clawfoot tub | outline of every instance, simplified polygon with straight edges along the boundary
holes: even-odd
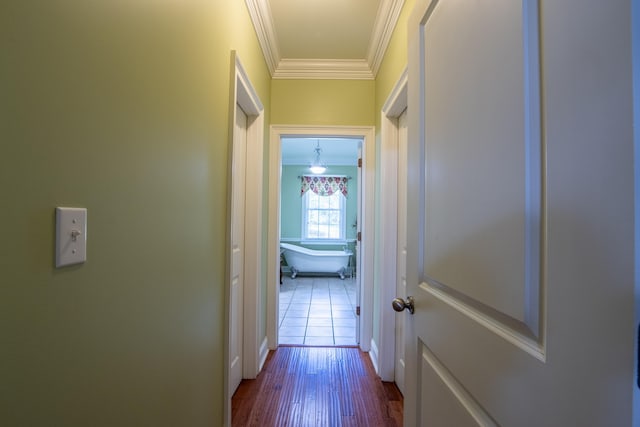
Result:
[[[344,279],[349,266],[349,262],[352,252],[347,250],[314,250],[291,244],[281,242],[280,247],[287,263],[291,269],[291,278],[295,278],[300,272],[319,273],[329,273],[338,274],[342,280]]]

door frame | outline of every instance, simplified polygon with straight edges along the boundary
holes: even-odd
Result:
[[[380,331],[379,336],[372,338],[371,349],[371,358],[377,373],[383,381],[395,381],[395,327],[397,316],[395,312],[389,309],[391,302],[396,296],[397,263],[385,260],[397,260],[397,235],[398,211],[396,203],[385,203],[380,206],[380,240],[379,245],[380,251],[379,258],[384,261],[379,263],[378,272],[380,287]],[[393,194],[397,191],[398,183],[398,118],[408,106],[408,71],[406,67],[385,102],[381,113],[380,194]],[[404,299],[405,295],[397,295]]]
[[[297,137],[352,137],[363,138],[362,173],[363,199],[362,226],[362,249],[359,279],[361,300],[360,299],[361,312],[359,320],[360,330],[358,339],[360,347],[365,352],[369,352],[373,326],[373,296],[375,220],[374,210],[375,192],[375,132],[373,126],[316,126],[294,125],[271,125],[270,130],[269,163],[268,236],[267,266],[267,336],[269,350],[278,348],[279,290],[280,252],[279,248],[280,224],[281,155],[281,138],[286,136]]]
[[[634,145],[635,157],[634,159],[635,171],[634,183],[635,187],[635,222],[636,226],[634,231],[635,249],[635,309],[634,328],[640,337],[640,225],[640,180],[640,130],[640,85],[640,0],[632,0],[632,58],[633,80],[633,108],[634,134]],[[637,362],[634,367],[634,376],[637,380],[637,384],[633,385],[633,426],[640,426],[640,367]],[[640,342],[636,340],[634,349],[637,358],[640,359]]]
[[[245,242],[244,266],[243,335],[243,378],[255,378],[265,361],[268,351],[265,338],[259,337],[261,319],[265,316],[261,313],[262,287],[262,251],[263,229],[262,221],[263,187],[255,185],[246,185],[245,218],[237,219],[244,222]],[[229,109],[230,115],[229,141],[233,141],[236,116],[236,104],[247,114],[247,150],[245,179],[247,183],[263,182],[264,144],[264,108],[236,52],[231,50],[231,69],[232,83]],[[225,425],[231,425],[231,394],[229,390],[230,376],[230,333],[231,309],[230,302],[231,258],[227,250],[225,254],[226,258],[225,311],[225,369],[224,380],[225,410],[224,415]],[[229,149],[228,158],[227,213],[227,224],[226,247],[229,248],[231,243],[231,225],[234,220],[230,214],[231,208],[230,203],[233,175],[232,166],[233,150]]]

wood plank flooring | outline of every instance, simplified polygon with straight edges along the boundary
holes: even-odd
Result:
[[[402,426],[402,396],[394,383],[383,383],[375,373],[373,366],[367,354],[354,347],[281,347],[270,353],[263,369],[256,380],[243,380],[232,399],[232,426],[306,426],[313,427],[328,426],[332,427],[343,426]]]

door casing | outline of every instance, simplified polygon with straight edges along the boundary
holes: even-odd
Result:
[[[373,279],[374,239],[375,155],[375,138],[374,127],[362,126],[315,126],[293,125],[272,125],[270,133],[269,162],[269,192],[268,209],[269,210],[267,268],[268,281],[267,286],[267,336],[269,349],[276,349],[278,345],[278,311],[280,259],[279,240],[280,236],[281,138],[285,136],[298,137],[320,136],[333,137],[358,137],[363,139],[362,184],[363,191],[362,240],[361,268],[359,269],[361,314],[359,319],[360,331],[358,341],[363,351],[369,351],[372,333],[373,311]]]
[[[396,259],[397,239],[398,209],[392,198],[387,199],[392,202],[381,203],[380,210],[380,241],[378,245],[380,249],[380,259],[386,260],[378,265],[377,277],[379,277],[380,292],[378,312],[380,317],[380,333],[372,338],[371,347],[371,357],[376,371],[383,381],[395,381],[395,353],[396,325],[397,315],[389,309],[392,299],[397,296],[406,297],[402,295],[396,295],[396,285],[397,267],[395,262],[391,261]],[[380,194],[394,195],[398,187],[398,132],[397,119],[407,107],[408,72],[406,68],[401,75],[382,108],[381,116],[380,187]]]
[[[262,268],[263,255],[262,251],[263,231],[262,218],[264,190],[260,185],[246,185],[244,235],[245,248],[244,263],[243,326],[242,330],[243,340],[243,378],[255,378],[264,364],[268,352],[266,336],[261,337],[259,332],[265,315],[262,311],[260,302],[264,291]],[[235,51],[231,51],[231,73],[233,94],[229,104],[230,117],[229,140],[233,141],[236,105],[244,111],[248,118],[246,132],[247,149],[245,183],[263,182],[264,108],[243,67]],[[231,257],[226,253],[227,277],[225,297],[225,365],[224,388],[225,400],[224,423],[229,426],[231,422],[231,394],[229,390],[230,378],[230,318],[234,314],[230,312]],[[231,205],[227,202],[227,248],[231,248]],[[230,200],[231,184],[233,177],[231,168],[233,152],[229,149],[229,165],[228,188]]]

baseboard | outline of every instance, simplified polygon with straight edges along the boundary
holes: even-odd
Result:
[[[268,340],[265,336],[260,346],[259,353],[259,363],[258,368],[259,366],[258,372],[260,372],[265,364],[269,349],[268,348]]]
[[[375,372],[379,375],[379,352],[378,348],[374,339],[372,337],[371,341],[370,346],[369,356],[371,360],[374,367]]]

